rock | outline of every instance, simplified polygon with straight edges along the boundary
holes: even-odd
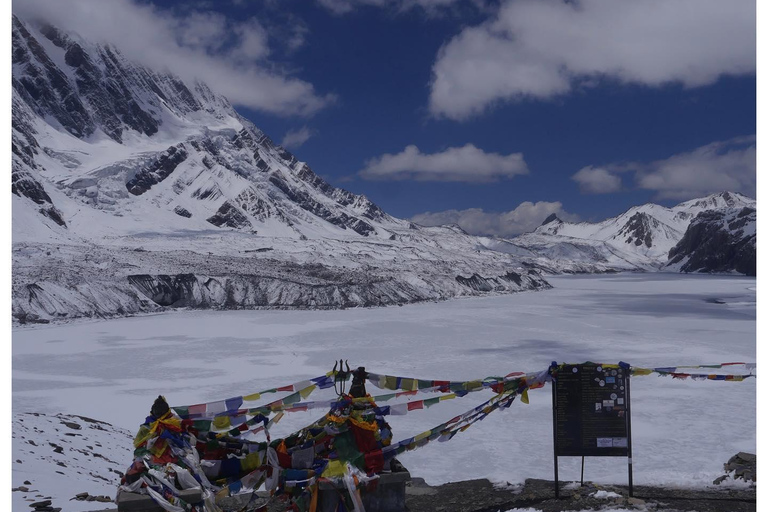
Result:
[[[74,430],[79,430],[82,428],[81,425],[77,424],[77,423],[66,421],[61,421],[61,423],[70,428]]]
[[[112,502],[113,500],[109,496],[101,495],[96,497],[95,496],[95,501],[102,502]]]
[[[51,505],[51,500],[43,500],[45,501],[34,502],[29,505],[30,507],[34,508],[45,507]]]
[[[23,483],[26,485],[31,485],[31,482],[27,480],[26,479]]]
[[[627,499],[627,503],[631,505],[640,507],[645,505],[646,502],[639,498],[637,498],[632,497]]]
[[[22,486],[18,487],[18,490],[22,492],[28,492],[29,490],[29,488],[25,486]],[[30,482],[26,482],[24,483],[28,483]]]
[[[739,452],[735,457],[747,462],[756,462],[756,454],[753,454],[745,452]]]
[[[75,495],[76,496],[72,499],[77,499],[79,500],[87,498],[89,495],[89,493],[87,492],[83,492]]]

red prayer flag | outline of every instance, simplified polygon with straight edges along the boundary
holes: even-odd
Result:
[[[424,404],[423,400],[419,400],[421,401],[409,402],[407,405],[407,410],[410,411],[424,408]]]

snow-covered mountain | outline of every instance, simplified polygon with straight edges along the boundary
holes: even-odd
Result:
[[[390,216],[365,197],[332,186],[235,111],[229,102],[200,82],[189,83],[169,73],[158,72],[125,58],[116,47],[86,41],[44,23],[30,23],[13,16],[13,95],[12,99],[13,317],[20,324],[83,317],[108,317],[161,310],[166,307],[221,308],[287,307],[325,308],[395,304],[479,294],[549,288],[541,273],[631,270],[739,270],[750,266],[700,265],[694,242],[677,251],[667,267],[669,252],[683,239],[690,223],[699,213],[755,207],[755,201],[738,194],[726,193],[683,203],[671,209],[649,203],[597,224],[567,224],[554,217],[532,233],[510,240],[469,235],[456,226],[424,227]]]
[[[702,236],[697,236],[693,242],[689,231],[703,219],[730,218],[745,209],[752,213],[743,215],[738,223],[724,221],[723,228],[733,233],[734,244],[743,238],[738,229],[752,237],[751,245],[754,249],[756,201],[738,193],[724,192],[697,199],[690,200],[669,208],[651,203],[631,208],[617,217],[610,218],[598,223],[567,223],[552,215],[535,231],[514,238],[511,242],[528,249],[537,255],[550,260],[556,268],[561,261],[584,265],[586,271],[593,265],[602,265],[618,270],[647,270],[715,271],[720,272],[735,271],[745,273],[742,268],[727,264],[716,266],[671,266],[680,261],[682,253],[688,254],[703,248]],[[686,238],[685,249],[677,246]],[[752,257],[754,268],[754,253]]]
[[[187,83],[169,73],[158,73],[125,58],[116,47],[88,42],[49,25],[27,22],[13,16],[13,315],[17,322],[33,322],[75,317],[124,315],[172,306],[227,308],[254,307],[334,307],[384,305],[483,293],[539,289],[550,285],[515,252],[494,250],[495,241],[474,237],[451,227],[423,228],[389,215],[363,196],[333,187],[249,122],[203,83]]]

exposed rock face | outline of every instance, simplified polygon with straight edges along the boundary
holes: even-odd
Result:
[[[173,211],[178,215],[187,218],[191,218],[192,215],[191,212],[180,206],[176,206]]]
[[[658,221],[643,213],[639,212],[634,214],[618,233],[626,237],[625,243],[629,244],[633,244],[637,246],[644,245],[649,248],[652,246],[652,239],[653,227],[658,227]]]
[[[13,164],[13,170],[11,175],[12,181],[12,192],[18,196],[23,196],[28,198],[40,206],[39,211],[44,216],[49,218],[59,225],[66,228],[66,224],[62,217],[61,212],[54,207],[50,197],[40,183],[31,176],[31,174]]]
[[[493,291],[502,292],[508,290],[512,282],[516,286],[520,286],[523,282],[523,276],[517,273],[510,271],[503,275],[495,277],[485,277],[475,274],[468,278],[461,276],[456,276],[456,281],[462,285],[476,291],[485,292],[489,292]],[[529,284],[533,289],[543,285],[537,280],[531,280]]]
[[[692,222],[681,241],[670,252],[668,266],[677,267],[683,272],[723,272],[734,271],[751,276],[756,276],[756,209],[748,207],[738,209],[726,209],[702,212]]]
[[[250,223],[240,210],[227,201],[228,202],[223,203],[215,215],[207,219],[208,222],[219,227],[224,226],[236,229],[246,227],[251,227]]]
[[[552,213],[543,221],[541,225],[545,225],[551,223],[551,222],[560,221],[560,220],[555,213]]]
[[[154,185],[166,179],[176,168],[181,163],[187,158],[187,153],[181,144],[169,148],[165,152],[161,153],[151,165],[141,171],[132,179],[126,183],[126,187],[131,194],[140,195],[146,192]]]

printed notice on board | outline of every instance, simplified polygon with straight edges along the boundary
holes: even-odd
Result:
[[[628,438],[627,417],[628,407],[627,388],[628,370],[612,365],[604,367],[598,364],[584,364],[580,365],[562,365],[559,370],[555,384],[554,408],[555,422],[556,456],[628,456]]]

